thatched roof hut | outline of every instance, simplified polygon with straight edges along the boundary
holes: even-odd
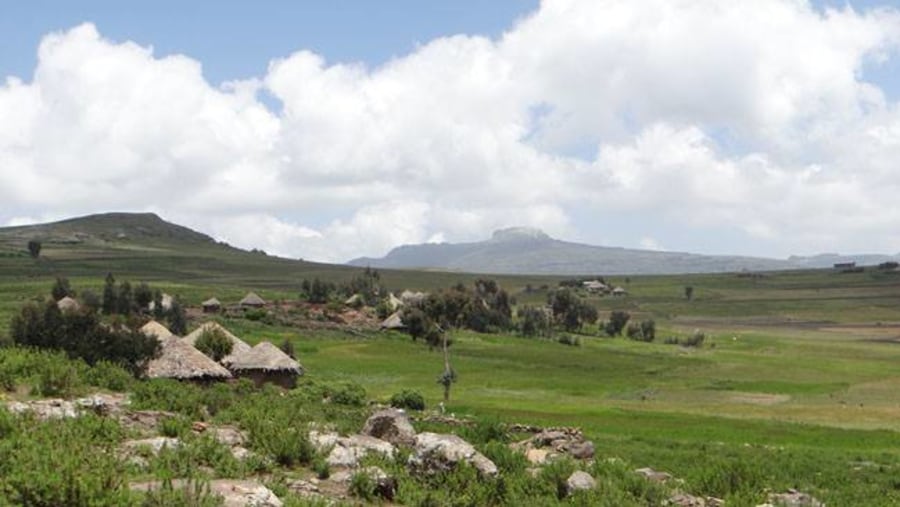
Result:
[[[169,329],[155,320],[151,320],[139,329],[140,331],[146,335],[155,337],[161,341],[175,336]]]
[[[217,298],[213,297],[202,302],[201,306],[204,313],[215,313],[221,310],[222,304]]]
[[[380,325],[381,329],[402,329],[406,327],[402,320],[401,315],[401,311],[398,310],[386,318]]]
[[[619,286],[616,286],[612,291],[612,295],[615,296],[624,296],[628,294],[627,290]]]
[[[159,357],[150,361],[147,367],[147,377],[152,378],[172,378],[180,380],[203,381],[220,380],[232,377],[231,373],[226,369],[189,344],[174,336],[173,336],[162,340],[161,352]]]
[[[423,292],[416,292],[409,290],[404,290],[400,296],[401,301],[405,304],[409,305],[413,305],[420,304],[427,296],[427,294]]]
[[[227,365],[232,359],[234,355],[244,353],[251,350],[251,346],[233,334],[223,326],[214,321],[209,321],[204,323],[199,327],[184,337],[181,341],[195,347],[196,342],[204,332],[215,331],[221,332],[224,336],[230,340],[232,344],[232,350],[230,354],[221,359],[221,363]]]
[[[257,385],[267,382],[271,382],[290,388],[295,386],[297,376],[304,374],[302,366],[276,346],[264,340],[248,351],[234,354],[227,367],[236,375],[253,379]]]
[[[260,296],[253,292],[249,292],[238,304],[242,307],[262,307],[267,303]]]
[[[387,300],[387,304],[390,309],[394,311],[398,309],[404,305],[403,301],[395,296],[393,293],[389,293]]]
[[[77,312],[81,307],[80,303],[76,300],[69,296],[65,296],[57,302],[57,306],[61,312]]]

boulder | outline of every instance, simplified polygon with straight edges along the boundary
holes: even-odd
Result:
[[[32,412],[38,420],[42,420],[77,417],[79,414],[73,402],[61,399],[46,399],[26,402],[11,402],[7,404],[7,408],[11,413],[20,414],[26,412]]]
[[[582,471],[574,471],[568,478],[566,482],[566,488],[567,494],[571,495],[578,491],[590,490],[596,488],[596,480],[589,474]]]
[[[407,446],[411,446],[415,445],[416,439],[416,433],[407,416],[404,411],[392,408],[378,411],[368,418],[362,431],[362,434],[374,437],[391,443],[395,445]]]
[[[348,437],[339,437],[333,440],[329,438],[323,440],[330,442],[334,442],[326,461],[330,466],[355,468],[358,464],[360,459],[372,452],[381,454],[386,457],[393,457],[394,453],[394,447],[388,442],[366,435],[352,435]]]
[[[492,477],[497,475],[498,470],[495,464],[477,451],[472,445],[456,435],[425,432],[417,435],[414,451],[409,460],[408,465],[412,470],[420,473],[429,474],[453,469],[461,462],[465,462],[476,468],[482,476]]]
[[[511,445],[512,448],[525,453],[527,458],[531,450],[544,450],[548,452],[542,457],[551,458],[557,455],[566,454],[576,459],[587,460],[593,458],[595,454],[595,450],[593,442],[586,440],[580,430],[576,428],[549,428],[540,431],[530,438]],[[533,457],[539,454],[532,454]]]

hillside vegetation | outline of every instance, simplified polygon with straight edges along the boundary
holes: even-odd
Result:
[[[358,431],[369,410],[362,406],[318,405],[320,394],[362,387],[364,400],[385,403],[403,390],[421,393],[427,406],[415,429],[459,432],[500,465],[507,479],[502,487],[464,474],[426,481],[410,476],[400,461],[377,463],[400,476],[400,501],[412,505],[552,504],[661,505],[675,486],[647,481],[632,471],[646,466],[678,477],[684,493],[723,498],[727,505],[756,505],[765,501],[769,492],[798,488],[831,505],[896,505],[900,500],[895,475],[900,463],[900,421],[895,394],[900,388],[900,277],[895,270],[869,267],[858,273],[821,270],[657,276],[605,276],[607,282],[628,291],[623,297],[582,294],[606,321],[613,311],[627,312],[633,321],[655,320],[656,339],[649,343],[603,333],[601,322],[548,338],[524,338],[513,333],[483,334],[453,329],[450,352],[457,379],[444,415],[473,421],[463,429],[425,416],[438,414],[443,388],[435,381],[443,367],[443,354],[401,332],[320,323],[302,306],[268,310],[270,319],[229,313],[218,320],[251,345],[263,340],[290,343],[306,371],[297,390],[272,417],[305,407],[304,421],[335,424],[344,432]],[[362,270],[283,259],[235,249],[144,214],[127,223],[113,217],[38,229],[0,229],[0,337],[7,334],[9,321],[25,301],[46,295],[56,276],[67,276],[76,290],[100,290],[107,271],[122,279],[151,282],[195,308],[211,295],[231,305],[252,289],[269,301],[296,301],[303,280],[317,278],[339,284]],[[257,423],[267,417],[254,399],[280,407],[275,391],[245,392],[168,384],[151,393],[152,384],[94,375],[77,365],[73,395],[98,389],[141,392],[146,407],[173,410],[188,421],[209,416],[214,424],[234,424],[262,434],[275,429]],[[567,462],[545,470],[532,487],[522,458],[507,454],[506,443],[523,438],[512,424],[577,427],[597,446],[594,463]],[[259,471],[212,458],[214,451],[191,439],[190,452],[152,462],[151,473],[122,470],[109,474],[118,481],[157,477],[259,477]],[[408,288],[434,292],[477,279],[468,274],[383,270],[383,285],[396,293]],[[40,367],[10,367],[27,361],[14,353],[1,351],[0,373],[7,372],[10,400],[39,396]],[[561,278],[500,276],[495,278],[519,306],[543,304]],[[555,481],[575,468],[585,469],[604,484],[588,496],[557,496]],[[317,458],[313,452],[300,463],[263,468],[274,489],[291,498],[286,481],[311,474]],[[0,423],[1,435],[18,435],[37,449],[77,452],[13,422]],[[61,423],[74,442],[103,422]],[[237,403],[234,409],[206,415],[192,411],[200,404]],[[38,259],[28,256],[27,241],[37,238],[43,243]],[[678,345],[699,332],[705,339],[697,346]],[[117,446],[125,437],[114,433],[99,445]],[[453,492],[468,488],[476,492],[455,502]],[[253,450],[278,454],[257,440]],[[28,466],[44,467],[39,456],[30,457]],[[177,461],[213,471],[178,468]],[[194,312],[191,329],[203,318]]]

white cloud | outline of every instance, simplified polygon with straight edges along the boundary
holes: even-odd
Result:
[[[899,250],[900,207],[895,204],[900,178],[894,163],[900,154],[900,108],[864,77],[864,66],[896,57],[900,41],[900,13],[891,9],[818,11],[799,0],[762,0],[758,2],[579,0],[550,0],[495,40],[476,36],[451,36],[434,40],[379,67],[328,62],[310,51],[274,56],[265,75],[216,87],[203,80],[201,63],[182,55],[155,57],[151,49],[104,39],[90,23],[46,37],[40,47],[38,65],[31,83],[10,78],[0,89],[0,220],[71,215],[110,210],[156,210],[236,244],[294,257],[338,261],[361,255],[379,255],[404,242],[480,240],[499,227],[531,224],[557,236],[597,240],[609,232],[594,230],[587,216],[639,213],[673,229],[738,231],[744,242],[719,245],[718,251],[743,252],[747,242],[763,243],[774,256],[828,250]],[[630,246],[658,247],[654,232],[635,232]],[[257,96],[262,89],[283,103],[278,113],[267,109]],[[675,244],[665,235],[667,247],[690,251],[691,245]]]

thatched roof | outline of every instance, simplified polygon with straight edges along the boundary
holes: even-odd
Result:
[[[235,354],[237,354],[249,351],[252,348],[248,344],[233,334],[220,324],[214,321],[205,322],[205,323],[184,337],[182,341],[193,347],[202,334],[207,331],[217,330],[230,340],[232,344],[232,352],[221,360],[222,363],[227,365],[233,358]]]
[[[405,327],[401,317],[401,311],[396,311],[388,317],[382,322],[380,327],[383,329],[400,329]]]
[[[140,328],[140,331],[146,335],[153,336],[162,341],[175,336],[172,332],[163,325],[153,319]]]
[[[355,304],[363,298],[360,294],[353,294],[353,295],[346,299],[344,302],[345,305],[351,305]]]
[[[233,359],[228,366],[234,372],[254,370],[271,371],[287,371],[302,374],[303,370],[300,364],[270,342],[264,341],[258,344],[248,351],[239,354],[235,354]]]
[[[152,378],[172,378],[182,380],[219,379],[228,378],[232,376],[228,370],[214,361],[192,346],[173,336],[163,340],[160,357],[149,361],[147,368],[147,377]]]
[[[81,307],[80,303],[71,297],[65,296],[57,302],[57,306],[59,310],[64,312],[69,311],[78,311]]]
[[[423,292],[414,292],[410,290],[405,290],[401,293],[400,298],[404,304],[408,304],[412,305],[420,303],[426,298],[427,294]]]
[[[202,302],[200,306],[207,307],[221,307],[221,302],[216,298],[214,297],[209,299]]]
[[[242,306],[264,306],[265,302],[260,296],[253,292],[250,292],[238,303]]]

